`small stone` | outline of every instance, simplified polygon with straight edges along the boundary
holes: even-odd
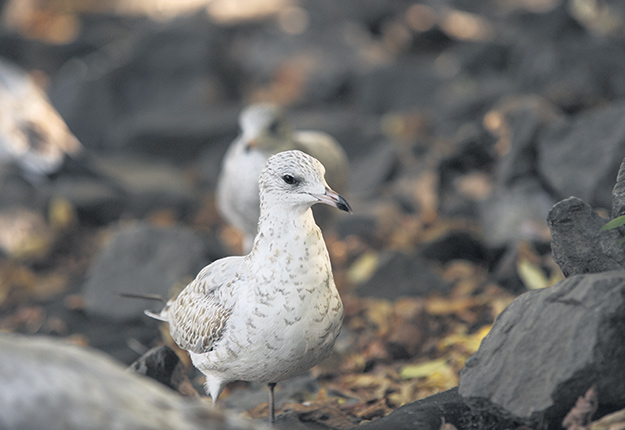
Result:
[[[416,254],[410,254],[399,252],[387,252],[380,256],[378,268],[370,279],[355,288],[355,294],[364,297],[374,297],[386,299],[394,299],[405,296],[411,297],[418,296],[426,296],[433,293],[445,294],[451,287],[432,268],[427,260]]]

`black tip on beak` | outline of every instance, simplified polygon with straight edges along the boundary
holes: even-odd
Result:
[[[327,187],[323,194],[311,194],[320,202],[337,208],[342,211],[352,213],[352,209],[348,203],[344,198],[334,191]]]
[[[339,210],[347,212],[351,214],[352,210],[349,204],[342,196],[338,196],[338,201],[336,202],[336,206]]]

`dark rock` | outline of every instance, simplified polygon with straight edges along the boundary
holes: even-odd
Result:
[[[360,430],[384,430],[388,429],[399,430],[411,430],[415,429],[424,430],[440,430],[442,423],[450,423],[456,426],[456,428],[465,430],[467,427],[461,425],[471,413],[464,400],[458,393],[457,387],[449,390],[403,406],[384,417],[374,421],[362,424],[354,428]]]
[[[555,200],[546,192],[539,182],[531,178],[527,178],[523,181],[518,180],[512,185],[495,189],[489,198],[479,204],[480,216],[480,223],[484,232],[484,241],[487,246],[492,248],[505,247],[516,244],[519,240],[539,240],[544,239],[543,231],[545,219]]]
[[[625,123],[621,120],[625,115],[625,104],[621,103],[590,112],[581,114],[570,120],[557,122],[547,128],[539,137],[538,165],[541,176],[545,178],[551,188],[556,191],[560,198],[575,196],[595,207],[610,208],[611,200],[610,191],[617,175],[622,156],[625,152]]]
[[[612,209],[611,216],[613,219],[623,215],[625,215],[625,159],[623,159],[617,176],[616,183],[612,191]]]
[[[350,93],[354,76],[372,63],[368,50],[373,48],[373,43],[366,29],[361,23],[353,21],[333,22],[330,26],[327,21],[322,25],[309,26],[300,34],[292,34],[282,31],[276,31],[275,22],[267,22],[264,31],[238,33],[233,43],[232,56],[244,74],[247,86],[266,86],[278,77],[289,71],[296,77],[301,99],[314,103],[328,102],[345,98],[345,93]]]
[[[518,263],[521,257],[520,251],[521,246],[510,246],[505,248],[501,248],[495,252],[491,252],[491,258],[489,270],[490,278],[500,286],[517,295],[527,291],[527,288],[520,277],[518,269]]]
[[[124,154],[122,155],[105,157],[101,156],[98,160],[98,168],[114,181],[122,191],[125,198],[124,203],[125,211],[136,216],[143,216],[154,210],[166,209],[181,215],[185,214],[195,203],[197,199],[197,194],[190,181],[185,175],[184,171],[171,163],[167,163],[150,157]]]
[[[201,109],[189,112],[185,110],[171,111],[148,111],[117,121],[115,127],[110,130],[109,140],[120,148],[136,154],[147,154],[153,158],[157,157],[167,161],[186,162],[195,161],[198,154],[202,152],[207,146],[211,147],[216,146],[225,152],[226,143],[234,139],[237,128],[237,116],[241,106],[233,104],[225,106],[223,104],[217,107],[208,106]]]
[[[471,234],[465,231],[452,231],[430,242],[424,244],[421,250],[422,254],[425,258],[438,261],[444,264],[453,260],[466,260],[478,264],[487,262],[487,251],[483,244]]]
[[[306,397],[319,391],[319,383],[311,376],[309,372],[305,373],[277,384],[274,391],[276,402],[276,408],[279,409],[287,402],[303,402]],[[259,404],[268,402],[269,398],[269,393],[267,384],[263,383],[248,383],[245,389],[232,388],[232,394],[225,398],[218,401],[229,409],[241,412],[257,407]]]
[[[232,94],[231,83],[236,74],[226,63],[229,57],[224,51],[226,32],[219,30],[217,25],[209,20],[206,13],[200,13],[182,16],[163,23],[145,20],[124,38],[116,41],[85,57],[76,57],[70,61],[54,76],[50,86],[50,98],[81,142],[88,148],[109,149],[132,146],[154,153],[164,148],[178,157],[191,158],[205,142],[206,135],[198,136],[203,131],[198,125],[203,117],[209,123],[212,105],[231,99]],[[159,137],[153,142],[140,136],[155,137],[157,131],[178,145],[174,152]],[[151,134],[145,127],[156,127]]]
[[[565,276],[587,273],[596,273],[611,270],[621,270],[625,268],[625,253],[620,244],[620,233],[616,230],[601,231],[601,228],[609,221],[602,218],[585,202],[575,197],[571,197],[554,205],[550,212],[547,219],[552,238],[552,252],[554,260],[560,267]]]
[[[75,209],[81,221],[90,224],[107,224],[119,218],[123,211],[126,201],[125,197],[113,184],[105,182],[100,179],[84,177],[79,179],[75,177],[61,177],[54,181],[53,188],[54,196],[63,198],[70,202]]]
[[[300,414],[293,412],[288,412],[286,413],[282,413],[276,416],[276,421],[272,427],[281,430],[327,430],[330,428],[328,426],[314,422],[303,422]]]
[[[477,127],[467,127],[463,131],[455,140],[454,144],[455,148],[453,154],[441,160],[439,164],[439,171],[441,186],[450,186],[455,178],[464,174],[477,170],[489,170],[494,162],[494,150],[495,140],[482,129]]]
[[[406,58],[389,65],[381,66],[359,76],[355,85],[354,102],[367,111],[379,113],[397,110],[418,109],[418,108],[429,109],[437,100],[437,91],[444,81],[435,69],[433,60],[424,56]]]
[[[625,356],[625,271],[613,271],[598,274],[574,276],[548,289],[531,291],[518,297],[498,316],[492,329],[482,342],[480,348],[467,362],[461,373],[459,393],[471,406],[474,414],[485,412],[508,419],[521,421],[531,426],[540,422],[554,429],[575,403],[577,397],[583,395],[592,384],[597,386],[601,405],[615,410],[621,408],[625,398],[625,373],[621,370]]]
[[[301,3],[309,14],[311,26],[325,26],[339,22],[351,21],[360,22],[370,27],[379,26],[384,20],[394,13],[402,12],[407,7],[407,3],[403,1],[375,0],[346,0],[339,3],[332,0],[304,0]]]
[[[335,228],[336,231],[340,237],[345,238],[351,235],[359,237],[366,243],[372,244],[380,240],[376,237],[377,227],[377,221],[374,215],[355,213],[349,217],[340,217],[337,221]]]
[[[380,128],[380,120],[378,116],[357,111],[346,105],[336,106],[330,105],[322,109],[316,108],[309,108],[295,109],[289,113],[296,130],[318,130],[327,133],[336,139],[344,149],[349,160],[355,160],[372,151],[376,150],[380,142],[384,138]]]
[[[64,44],[48,43],[37,38],[23,37],[22,33],[15,30],[11,31],[5,25],[0,31],[0,56],[10,59],[24,68],[30,70],[34,69],[41,70],[49,76],[53,75],[69,61],[77,56],[84,57],[96,51],[102,47],[112,44],[128,36],[142,23],[148,21],[146,17],[128,14],[108,13],[103,11],[96,14],[80,14],[81,23],[78,34],[74,40]]]
[[[589,37],[588,31],[572,18],[569,12],[570,8],[565,3],[561,3],[545,13],[526,13],[512,14],[508,24],[510,37],[515,40],[512,50],[511,61],[509,68],[524,93],[535,93],[544,95],[568,112],[573,112],[590,107],[606,99],[613,100],[624,97],[624,65],[616,59],[620,43],[610,37]],[[589,16],[593,12],[584,14]]]
[[[127,371],[104,354],[44,337],[30,337],[2,334],[0,340],[0,394],[4,406],[0,410],[0,425],[3,429],[22,430],[43,428],[51,430],[94,430],[103,428],[164,430],[169,429],[193,429],[238,430],[258,428],[262,427],[196,401],[190,401],[148,379]]]
[[[362,198],[371,197],[379,191],[380,187],[391,180],[397,173],[399,166],[399,157],[398,152],[393,144],[387,142],[377,146],[374,150],[359,159],[351,160],[351,172],[349,189],[352,194]]]
[[[48,182],[34,183],[27,181],[20,172],[14,169],[3,170],[3,168],[0,172],[0,208],[8,208],[14,206],[26,206],[43,211],[50,196],[50,185]]]
[[[452,154],[442,159],[438,165],[439,182],[438,187],[439,211],[447,217],[476,217],[478,212],[476,198],[467,195],[459,190],[458,183],[465,175],[480,172],[486,174],[490,172],[495,161],[494,153],[495,139],[481,127],[465,127],[455,136],[453,144],[455,148]]]
[[[115,294],[121,292],[140,294],[157,294],[167,299],[174,285],[192,280],[200,269],[216,258],[223,256],[222,252],[211,248],[200,235],[188,229],[180,227],[156,227],[141,223],[126,227],[120,227],[113,234],[109,242],[96,257],[89,271],[84,287],[85,306],[88,313],[105,316],[117,320],[129,320],[142,318],[144,309],[149,308],[157,311],[163,304],[155,305],[146,301],[120,297]]]
[[[495,131],[507,149],[496,166],[495,187],[505,187],[512,184],[518,180],[523,180],[537,175],[537,138],[541,130],[551,123],[562,118],[562,114],[555,105],[538,96],[517,96],[511,99],[507,99],[498,104],[490,113],[498,116],[500,123]]]
[[[130,365],[129,369],[137,373],[151,378],[172,389],[194,397],[200,396],[193,388],[185,372],[186,368],[176,353],[167,346],[163,345],[151,349]]]
[[[443,295],[448,292],[451,286],[444,281],[431,267],[427,261],[418,255],[391,251],[380,254],[378,268],[371,278],[356,287],[355,292],[359,296],[389,299],[395,299],[402,296],[425,296],[436,293]]]

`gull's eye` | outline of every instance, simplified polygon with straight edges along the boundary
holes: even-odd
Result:
[[[297,183],[297,181],[292,175],[286,174],[281,178],[285,181],[284,182],[290,185],[293,185]]]
[[[268,125],[267,129],[269,132],[269,133],[274,135],[278,134],[278,132],[280,128],[280,122],[276,119],[275,119]]]

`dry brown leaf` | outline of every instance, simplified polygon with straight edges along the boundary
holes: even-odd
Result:
[[[423,316],[424,310],[424,300],[420,298],[410,298],[402,297],[404,298],[399,298],[395,301],[393,306],[395,315],[400,318],[404,320],[411,321],[416,321],[416,319]]]
[[[583,396],[578,397],[575,405],[565,417],[561,425],[568,430],[587,430],[587,425],[591,422],[591,418],[598,408],[598,395],[596,386],[593,385]]]
[[[460,193],[469,198],[475,200],[484,200],[491,194],[492,188],[492,180],[485,172],[472,172],[457,178],[454,182],[454,186]]]
[[[456,314],[473,307],[488,303],[489,299],[486,297],[476,296],[478,297],[467,297],[452,299],[444,297],[434,296],[427,299],[426,304],[426,309],[429,314],[434,315],[445,315]]]
[[[385,399],[378,399],[365,406],[358,411],[358,415],[361,419],[370,420],[375,418],[379,418],[384,416],[390,412],[390,408],[386,404]]]
[[[28,306],[17,309],[18,310],[0,321],[0,330],[12,332],[17,331],[23,331],[30,334],[33,334],[38,332],[45,322],[46,314],[45,310],[39,306]]]

